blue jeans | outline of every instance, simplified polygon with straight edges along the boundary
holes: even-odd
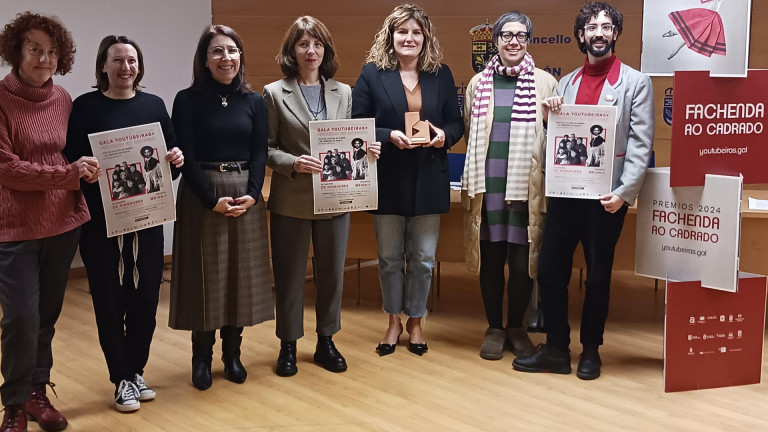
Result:
[[[432,279],[432,272],[435,262],[435,253],[439,236],[440,214],[410,217],[391,215],[374,215],[374,226],[378,245],[379,271],[384,311],[390,314],[405,313],[408,317],[417,318],[426,315],[426,305]]]

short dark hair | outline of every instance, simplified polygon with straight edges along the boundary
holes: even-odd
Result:
[[[298,75],[298,66],[295,54],[295,44],[307,33],[320,41],[324,46],[324,53],[322,61],[319,68],[320,75],[326,79],[331,79],[335,74],[339,67],[332,38],[326,26],[319,20],[311,16],[301,16],[291,24],[285,34],[282,42],[280,52],[277,54],[276,59],[283,73],[288,77],[294,77]]]
[[[196,50],[193,62],[193,80],[192,87],[200,89],[210,87],[214,80],[206,66],[208,49],[211,40],[217,35],[223,35],[232,39],[241,52],[240,57],[239,70],[233,82],[236,86],[236,91],[244,93],[251,93],[252,89],[246,78],[245,65],[245,53],[241,39],[237,33],[230,27],[222,25],[212,25],[205,28],[200,37]]]
[[[523,13],[513,10],[505,13],[498,18],[493,27],[492,34],[494,47],[497,43],[504,25],[511,22],[515,22],[520,23],[526,26],[526,30],[529,34],[529,40],[533,33],[533,26],[529,17]]]
[[[109,90],[109,82],[107,74],[103,70],[108,54],[108,50],[112,45],[120,43],[130,45],[136,50],[139,64],[138,74],[133,83],[133,90],[136,91],[142,87],[139,84],[144,75],[144,67],[143,54],[140,48],[136,42],[126,36],[109,35],[103,38],[98,48],[95,68],[96,84],[94,87],[103,92]]]
[[[623,32],[623,15],[616,9],[605,2],[591,2],[583,6],[579,14],[576,18],[573,31],[579,48],[582,53],[586,54],[587,50],[586,43],[581,41],[580,32],[584,32],[584,28],[591,19],[598,16],[600,12],[604,12],[611,19],[612,23],[615,27],[614,32],[615,37],[612,46],[614,52],[618,36]]]
[[[594,131],[596,129],[598,130],[598,134],[601,134],[603,131],[603,127],[600,125],[594,125],[590,128],[590,132]]]
[[[32,30],[39,30],[44,32],[54,41],[58,54],[58,58],[56,74],[64,75],[71,71],[76,50],[72,35],[56,16],[45,16],[27,11],[16,15],[16,19],[5,25],[0,36],[0,58],[17,72],[20,65],[22,48],[28,34]]]

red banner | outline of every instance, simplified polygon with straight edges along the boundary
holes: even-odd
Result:
[[[665,346],[664,353],[664,376],[665,392],[671,392],[760,383],[765,319],[766,293],[766,277],[741,273],[739,278],[738,292],[734,293],[702,288],[699,282],[668,282],[666,293]]]
[[[703,186],[705,174],[737,175],[744,174],[744,184],[768,183],[768,170],[765,165],[768,160],[768,121],[765,116],[768,103],[768,70],[749,70],[747,78],[736,78],[710,77],[708,71],[674,72],[674,95],[670,168],[671,172],[670,186]]]

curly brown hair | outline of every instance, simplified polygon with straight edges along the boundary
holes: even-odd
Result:
[[[581,37],[584,31],[584,27],[593,17],[597,17],[603,11],[606,16],[610,18],[612,23],[615,27],[614,34],[616,40],[623,30],[623,15],[615,8],[605,2],[591,2],[583,6],[575,20],[573,32],[579,48],[582,53],[587,54],[587,47],[586,43],[581,41]],[[612,48],[614,52],[617,40],[612,41]]]
[[[419,54],[418,69],[430,73],[435,73],[441,68],[442,52],[438,40],[434,34],[434,27],[423,9],[417,6],[409,4],[403,4],[394,8],[392,12],[385,20],[382,27],[375,36],[373,44],[367,55],[365,62],[373,62],[378,69],[398,69],[399,63],[394,48],[393,36],[397,28],[408,20],[413,19],[419,24],[424,36],[424,41],[421,53]]]
[[[30,30],[39,30],[45,32],[53,41],[58,53],[58,58],[56,74],[64,75],[71,71],[76,51],[74,41],[71,34],[56,16],[45,16],[29,11],[16,14],[16,19],[5,25],[0,36],[0,57],[4,63],[10,65],[14,70],[18,70],[21,60],[23,45]]]

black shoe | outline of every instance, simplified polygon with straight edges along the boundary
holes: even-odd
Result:
[[[192,349],[193,353],[192,362],[192,382],[195,388],[202,390],[206,390],[211,387],[212,383],[211,370],[212,354],[212,350],[215,340],[215,331],[192,331]]]
[[[558,349],[552,346],[544,344],[540,344],[537,348],[536,353],[528,357],[518,357],[513,362],[513,368],[518,371],[531,373],[542,372],[549,372],[559,374],[570,374],[572,370],[570,356],[568,350]]]
[[[244,383],[247,377],[247,372],[241,362],[240,357],[241,352],[240,348],[242,340],[242,327],[225,326],[220,329],[220,335],[222,339],[222,360],[224,364],[224,370],[226,379],[232,382],[239,384]]]
[[[347,365],[344,358],[336,348],[331,336],[324,336],[318,335],[318,340],[314,357],[314,361],[322,366],[327,370],[333,372],[342,372],[347,370]]]
[[[296,351],[296,341],[281,341],[281,347],[277,362],[276,370],[275,371],[278,376],[285,377],[292,376],[298,373]]]
[[[192,382],[194,387],[200,390],[206,390],[211,387],[212,383],[211,368],[211,360],[205,360],[193,358],[192,363]]]
[[[224,364],[224,368],[225,378],[230,381],[239,384],[241,384],[245,382],[247,378],[247,372],[242,363],[239,357],[229,358],[222,356],[222,360]]]
[[[583,380],[593,380],[599,377],[601,373],[601,360],[597,348],[588,349],[586,346],[581,355],[577,369],[577,377]]]
[[[397,344],[391,344],[379,343],[375,350],[378,352],[379,356],[382,356],[389,355],[395,352],[395,351]]]
[[[428,351],[428,347],[426,343],[413,343],[409,341],[408,347],[408,351],[409,351],[414,354],[421,356]]]

